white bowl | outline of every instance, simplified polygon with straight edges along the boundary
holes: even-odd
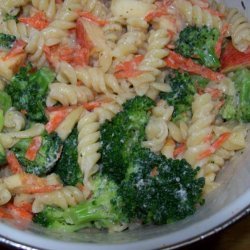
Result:
[[[243,154],[238,154],[223,170],[218,176],[218,180],[221,185],[220,188],[206,198],[206,204],[198,210],[196,214],[178,223],[162,226],[149,226],[136,228],[132,230],[111,234],[100,232],[90,233],[90,232],[70,234],[46,234],[46,231],[42,232],[35,228],[23,231],[2,223],[0,225],[0,242],[25,249],[33,249],[64,250],[83,249],[94,250],[99,249],[106,250],[122,250],[153,249],[164,248],[162,247],[175,248],[202,239],[224,228],[245,214],[249,211],[250,203],[250,142]],[[229,0],[225,2],[230,6],[234,6],[244,11],[241,1]],[[250,18],[250,1],[245,1],[246,13]]]

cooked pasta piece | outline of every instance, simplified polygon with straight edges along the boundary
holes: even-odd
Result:
[[[157,106],[152,109],[152,115],[146,128],[146,131],[147,141],[143,142],[143,146],[151,149],[151,151],[156,152],[160,152],[163,147],[168,136],[168,127],[167,123],[171,118],[174,108],[170,106],[169,108],[166,103],[163,101],[159,101],[161,102],[158,102]]]
[[[58,102],[62,104],[64,106],[74,105],[86,102],[88,102],[94,99],[94,94],[92,90],[85,86],[69,85],[64,83],[60,83],[56,82],[58,83],[53,83],[49,86],[50,90],[46,102],[47,106],[52,106],[56,104]]]
[[[188,135],[186,145],[187,149],[183,157],[194,167],[198,165],[201,167],[206,163],[200,161],[199,158],[200,153],[208,149],[210,145],[209,141],[206,141],[206,137],[212,133],[212,126],[211,126],[215,119],[215,104],[212,100],[211,95],[209,94],[197,95],[196,93],[192,106],[192,110],[193,114],[191,124],[188,130]]]
[[[4,118],[4,128],[9,132],[16,131],[14,132],[20,131],[24,128],[26,124],[26,120],[24,115],[20,112],[16,110],[16,109],[12,107],[5,113]]]
[[[61,208],[64,209],[68,208],[70,206],[74,206],[84,200],[84,196],[82,191],[76,187],[72,186],[66,186],[59,190],[58,190],[48,193],[35,194],[34,197],[34,201],[32,205],[32,212],[34,213],[38,213],[42,211],[45,207],[47,205],[56,206]]]
[[[91,190],[90,177],[99,170],[97,163],[100,158],[100,154],[98,151],[100,147],[99,139],[100,135],[99,129],[100,125],[98,118],[98,114],[94,112],[87,112],[82,115],[78,124],[78,133],[79,131],[78,140],[78,162],[81,169],[84,174],[84,184],[87,188]]]
[[[51,20],[55,17],[57,9],[56,6],[56,0],[33,0],[31,1],[33,6],[37,9],[41,11],[43,11],[45,12],[47,17]]]
[[[246,51],[248,48],[250,44],[250,23],[248,20],[238,9],[234,8],[228,8],[227,12],[226,13],[226,19],[229,24],[229,32],[232,39],[233,44],[236,49],[242,52]]]
[[[200,6],[196,5],[192,5],[192,3],[186,0],[175,0],[174,3],[177,8],[180,12],[188,24],[193,25],[201,26],[205,25],[212,28],[218,28],[219,30],[222,28],[223,24],[222,20],[217,16],[210,13],[209,10],[203,9]]]
[[[0,178],[0,206],[1,206],[7,203],[11,200],[12,196],[11,192],[10,192],[6,186],[6,185]]]
[[[72,111],[60,124],[56,129],[55,131],[56,131],[59,137],[63,140],[64,140],[68,137],[79,120],[81,116],[84,112],[84,111],[83,107],[80,106]]]

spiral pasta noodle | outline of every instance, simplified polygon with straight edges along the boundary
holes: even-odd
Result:
[[[243,52],[247,50],[250,44],[250,24],[246,17],[241,13],[240,13],[238,9],[234,8],[229,8],[226,15],[226,19],[229,24],[229,29],[230,35],[232,39],[233,44],[236,49]]]
[[[186,153],[185,151],[184,158],[194,167],[198,165],[202,166],[203,164],[198,160],[199,154],[209,148],[210,144],[205,140],[206,136],[212,133],[212,128],[211,124],[215,121],[215,115],[213,112],[214,108],[214,104],[211,98],[211,94],[204,94],[202,95],[195,95],[194,100],[192,107],[193,115],[191,124],[188,130],[188,136],[186,144],[187,148]]]
[[[15,131],[20,131],[24,128],[26,124],[26,120],[24,115],[20,112],[18,111],[14,108],[11,108],[5,113],[4,118],[4,126],[5,130],[10,131],[8,132]]]
[[[33,6],[37,9],[41,11],[43,11],[47,14],[46,15],[49,19],[53,19],[55,17],[57,9],[56,6],[56,1],[54,0],[33,0],[31,1]]]
[[[58,102],[62,104],[63,106],[67,106],[74,105],[86,102],[88,102],[94,99],[94,94],[92,90],[85,86],[69,85],[64,83],[60,83],[56,82],[57,83],[52,83],[49,87],[50,90],[46,102],[47,106],[52,106],[56,104]]]
[[[157,106],[152,109],[152,115],[147,126],[146,127],[146,131],[147,141],[143,142],[143,146],[151,149],[151,151],[156,152],[160,152],[164,145],[165,141],[168,136],[168,128],[167,123],[171,118],[173,111],[173,107],[168,107],[164,101],[160,101]]]
[[[69,207],[70,206],[74,206],[84,200],[84,197],[83,192],[76,187],[72,186],[66,186],[59,190],[58,190],[48,193],[40,194],[36,194],[34,197],[34,201],[32,205],[32,212],[37,213],[42,211],[46,205],[50,205],[60,207],[60,208],[65,209]]]
[[[99,139],[100,137],[100,132],[99,130],[100,124],[98,120],[98,115],[94,112],[87,112],[82,115],[77,127],[79,132],[78,139],[78,162],[81,169],[84,174],[84,184],[87,188],[91,189],[90,178],[97,170],[98,172],[98,167],[97,163],[100,158],[100,154],[98,151],[100,147]]]
[[[207,10],[203,9],[197,5],[191,5],[193,4],[186,0],[175,0],[174,3],[177,8],[185,19],[185,20],[188,24],[193,25],[201,26],[205,25],[212,28],[218,28],[219,30],[222,28],[223,24],[222,20],[217,16],[213,15]]]
[[[1,206],[7,203],[11,200],[12,196],[12,195],[6,186],[2,181],[1,179],[0,181],[0,206]]]

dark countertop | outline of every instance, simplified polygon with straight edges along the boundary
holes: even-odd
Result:
[[[203,240],[203,241],[198,242],[186,247],[181,248],[180,250],[236,250],[250,250],[250,215],[246,216],[227,228],[220,232]],[[0,245],[0,250],[14,250],[13,248],[5,247]]]

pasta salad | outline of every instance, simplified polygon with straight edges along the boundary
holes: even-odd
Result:
[[[107,229],[112,232],[125,230],[133,223],[160,225],[175,222],[193,214],[205,201],[206,195],[220,187],[215,178],[227,161],[246,146],[247,129],[250,117],[250,24],[246,17],[238,10],[214,1],[200,0],[116,0],[109,1],[93,0],[18,0],[0,1],[0,216],[2,220],[18,221],[22,226],[34,223],[52,230],[72,232],[87,228]]]

